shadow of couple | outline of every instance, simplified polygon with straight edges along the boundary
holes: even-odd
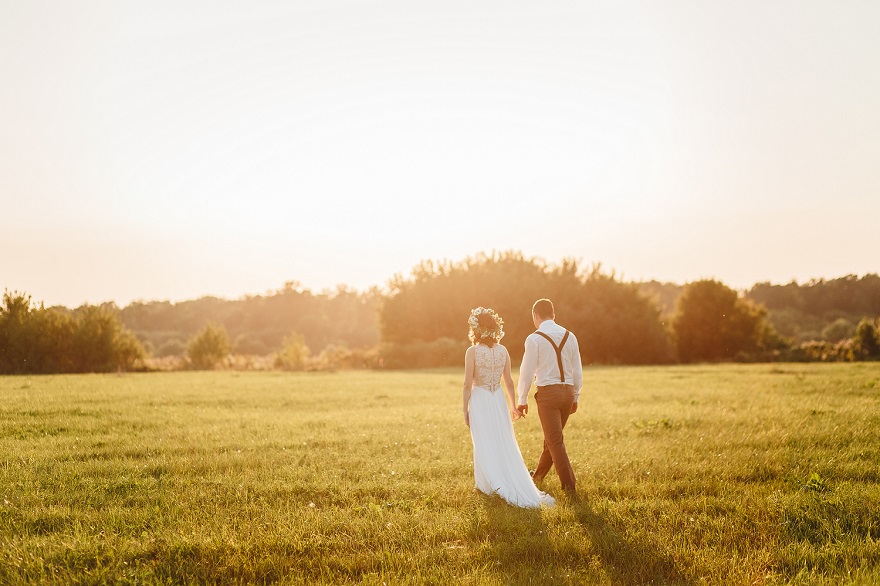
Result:
[[[548,584],[594,582],[640,586],[646,584],[673,584],[688,585],[697,583],[676,560],[664,554],[653,545],[627,536],[626,530],[595,509],[588,500],[575,494],[566,494],[559,498],[556,506],[564,510],[522,509],[512,507],[496,496],[481,496],[486,521],[473,528],[485,534],[472,536],[488,541],[487,558],[505,578],[506,584]],[[554,524],[570,523],[571,515],[576,523],[574,530],[562,534]]]

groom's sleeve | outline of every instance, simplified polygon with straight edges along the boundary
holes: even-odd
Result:
[[[518,386],[518,405],[526,405],[528,402],[528,394],[532,384],[537,366],[537,354],[535,341],[531,335],[525,340],[525,349],[519,375]]]
[[[582,364],[582,358],[579,350],[579,346],[575,337],[573,347],[574,351],[573,370],[573,383],[575,390],[575,402],[578,402],[583,383]]]

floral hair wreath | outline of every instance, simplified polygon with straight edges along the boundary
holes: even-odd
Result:
[[[501,317],[493,310],[489,308],[477,307],[471,311],[468,321],[470,328],[469,339],[474,343],[486,338],[494,338],[496,342],[500,342],[504,335],[503,326],[504,323]],[[495,327],[489,328],[480,325],[478,317],[482,314],[488,314],[494,319]]]

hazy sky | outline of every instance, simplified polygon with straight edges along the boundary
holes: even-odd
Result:
[[[459,259],[483,251],[514,249],[555,263],[565,257],[600,263],[628,279],[690,280],[712,276],[741,289],[759,281],[784,282],[880,271],[880,2],[510,2],[195,2],[52,2],[0,0],[0,288],[24,290],[48,304],[188,298],[263,293],[293,279],[314,291],[344,283],[362,290],[409,270],[422,259]]]

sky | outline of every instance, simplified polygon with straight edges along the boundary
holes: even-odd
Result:
[[[0,288],[27,292],[46,305],[191,299],[210,294],[231,299],[278,289],[291,280],[311,290],[380,287],[425,259],[458,261],[481,252],[514,250],[553,263],[568,259],[601,266],[626,280],[688,281],[713,277],[742,290],[757,282],[783,283],[880,271],[880,2],[740,1],[553,2],[225,1],[77,2],[0,0]]]

